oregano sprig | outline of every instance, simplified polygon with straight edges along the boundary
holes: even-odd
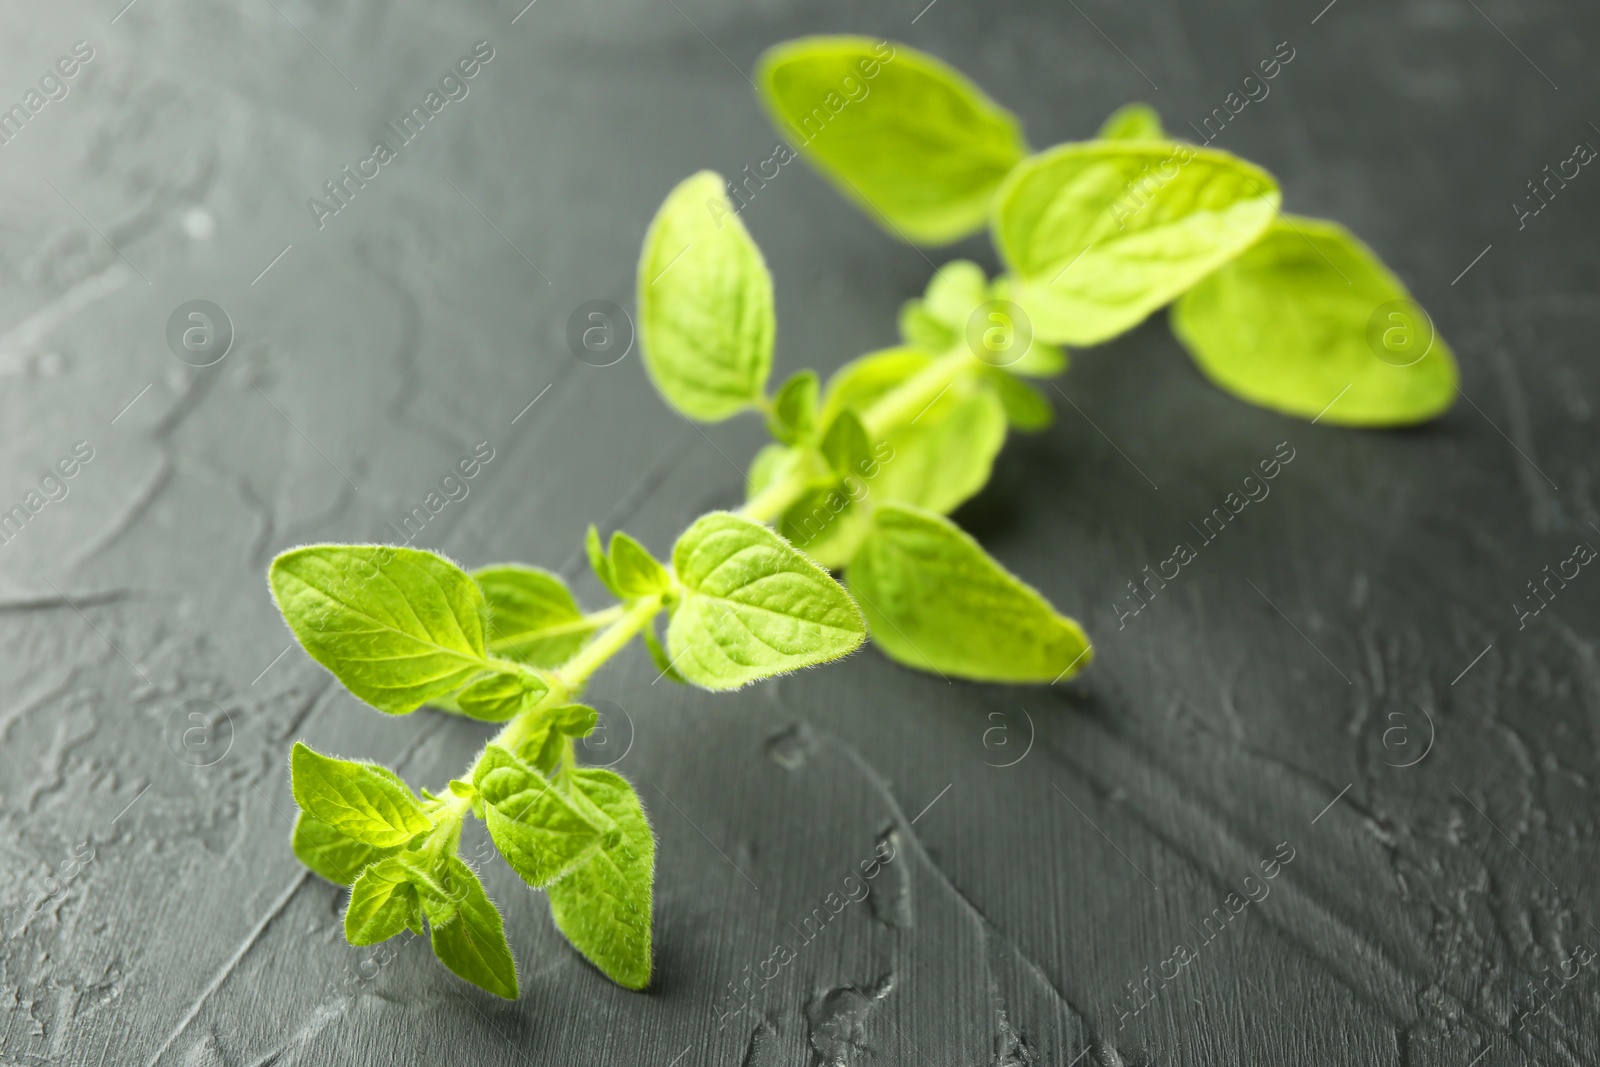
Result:
[[[945,516],[985,486],[1008,432],[1047,428],[1054,405],[1029,379],[1058,376],[1069,364],[1061,345],[1102,343],[1175,300],[1174,327],[1209,378],[1245,399],[1295,415],[1368,426],[1428,419],[1450,403],[1455,362],[1405,293],[1374,255],[1339,226],[1282,216],[1279,186],[1266,172],[1226,153],[1173,140],[1144,104],[1119,109],[1093,140],[1030,153],[1016,119],[950,67],[903,44],[831,36],[787,42],[762,57],[758,93],[777,126],[843,192],[899,238],[941,244],[990,224],[1006,273],[992,280],[974,262],[948,262],[897,315],[902,344],[848,361],[826,380],[807,369],[771,385],[777,332],[771,276],[721,177],[704,170],[676,186],[649,225],[638,266],[638,331],[645,368],[668,404],[698,422],[756,413],[774,437],[752,460],[743,508],[696,518],[662,560],[625,532],[589,528],[584,546],[595,576],[618,603],[587,612],[555,573],[511,563],[468,572],[433,551],[381,545],[308,545],[278,555],[268,577],[279,608],[301,646],[354,694],[385,713],[405,715],[424,705],[500,726],[470,766],[438,792],[414,791],[389,769],[293,746],[289,769],[299,814],[291,846],[309,869],[350,889],[344,932],[353,945],[426,931],[438,958],[457,975],[503,998],[518,995],[517,970],[500,914],[458,849],[465,820],[481,819],[502,858],[530,887],[547,893],[557,928],[604,974],[630,990],[650,983],[655,839],[638,793],[621,774],[578,764],[576,742],[597,728],[597,712],[580,702],[589,678],[639,637],[661,677],[717,692],[840,658],[871,638],[891,660],[951,679],[1050,685],[1082,671],[1094,658],[1088,635]],[[1371,359],[1373,321],[1391,358]],[[1343,408],[1325,407],[1345,376]],[[1376,317],[1392,305],[1402,324]]]

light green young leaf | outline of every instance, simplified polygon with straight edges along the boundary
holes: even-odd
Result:
[[[594,708],[581,704],[570,704],[549,710],[545,715],[552,729],[565,736],[579,738],[588,736],[595,729],[598,719],[598,714]]]
[[[302,810],[351,839],[383,849],[401,845],[433,825],[408,787],[394,772],[371,763],[340,760],[319,754],[301,742],[296,742],[291,752],[291,783],[294,799]]]
[[[727,199],[722,176],[704,170],[683,181],[669,195],[652,222],[645,239],[638,272],[639,338],[646,367],[659,392],[684,415],[702,421],[719,421],[762,402],[772,359],[775,326],[771,280],[761,254]]]
[[[953,347],[957,339],[948,326],[937,319],[927,311],[921,298],[914,298],[903,302],[898,317],[898,331],[905,344],[913,348],[930,353],[944,352]]]
[[[700,517],[678,540],[673,551],[673,566],[685,591],[670,620],[667,644],[678,670],[690,683],[711,690],[735,689],[757,679],[825,662],[847,654],[861,644],[866,632],[859,610],[829,574],[764,525],[731,513],[715,512]]]
[[[375,944],[389,939],[415,924],[420,908],[417,890],[409,879],[405,863],[391,856],[366,867],[354,883],[344,919],[345,937],[350,944],[359,946]]]
[[[487,567],[472,572],[489,606],[488,651],[534,667],[557,667],[577,652],[597,628],[586,616],[561,577],[535,567],[510,564]]]
[[[652,661],[661,677],[678,684],[688,684],[675,667],[652,627],[648,627],[643,630],[643,638]]]
[[[1252,403],[1298,417],[1354,426],[1400,426],[1429,420],[1451,407],[1457,391],[1458,371],[1451,349],[1435,332],[1430,318],[1374,253],[1340,225],[1315,219],[1285,218],[1251,249],[1191,289],[1173,308],[1172,326],[1204,373],[1222,389]]]
[[[974,680],[1017,683],[1049,683],[1074,674],[1092,661],[1091,645],[1076,622],[1057,613],[1041,595],[1001,567],[974,540],[945,518],[917,509],[893,505],[877,509],[872,530],[848,568],[848,584],[864,608],[875,641],[889,657],[911,667]]]
[[[548,685],[538,678],[520,673],[500,673],[491,675],[471,684],[456,697],[456,703],[460,711],[471,718],[489,722],[504,722],[515,716],[518,712],[538,702],[548,691]]]
[[[824,36],[797,39],[773,47],[758,60],[758,93],[774,125],[847,197],[863,207],[892,233],[914,243],[945,244],[980,229],[997,185],[1027,151],[1017,120],[953,68],[908,46],[862,37]]]
[[[923,298],[923,306],[933,317],[946,325],[957,340],[963,335],[973,312],[989,299],[989,285],[987,276],[980,266],[968,260],[956,260],[943,264],[930,279]]]
[[[618,591],[610,559],[603,545],[597,528],[591,523],[586,533],[585,542],[586,554],[592,569],[596,576],[611,593],[621,598],[622,594]]]
[[[991,371],[987,380],[1001,402],[1007,420],[1012,427],[1024,432],[1035,432],[1046,428],[1054,422],[1055,410],[1048,397],[1038,389],[1004,371]]]
[[[1123,106],[1112,113],[1102,125],[1096,135],[1097,140],[1169,141],[1169,137],[1163,128],[1159,113],[1146,103],[1135,102]]]
[[[637,540],[619,530],[612,534],[610,550],[611,573],[619,595],[625,599],[654,595],[670,591],[673,586],[672,576]]]
[[[837,414],[827,429],[821,442],[820,450],[833,471],[842,478],[863,479],[872,466],[872,448],[866,432],[854,410],[845,409]]]
[[[942,353],[964,342],[969,321],[974,311],[989,299],[988,279],[980,266],[967,260],[955,260],[940,267],[930,281],[922,298],[909,300],[901,307],[900,332],[906,343],[935,354]]]
[[[456,856],[446,857],[446,870],[432,881],[445,894],[442,898],[419,888],[428,917],[434,954],[458,976],[500,997],[515,1000],[518,994],[516,965],[504,932],[501,914],[488,897],[476,873]],[[414,868],[410,873],[415,883],[418,873]]]
[[[1265,171],[1220,151],[1181,144],[1100,141],[1057,146],[1020,164],[997,195],[993,227],[996,245],[1014,275],[1000,292],[1026,309],[1036,338],[1052,343],[1095,344],[1128,330],[1256,241],[1272,220],[1281,199],[1276,181]]]
[[[310,656],[332,672],[353,694],[385,712],[403,714],[455,689],[485,668],[485,600],[473,579],[445,558],[422,550],[376,545],[309,545],[282,553],[272,563],[269,575],[271,590],[285,621]]]
[[[485,804],[485,821],[491,837],[508,864],[533,887],[540,888],[565,875],[600,848],[612,827],[594,823],[546,778],[500,746],[490,744],[474,783]]]
[[[647,816],[633,787],[619,775],[604,769],[579,768],[572,772],[573,795],[615,821],[619,835],[602,852],[547,890],[554,920],[570,943],[613,981],[633,991],[646,988],[652,973],[652,895],[655,842]]]
[[[991,477],[993,461],[1005,441],[1007,425],[1005,410],[996,394],[981,380],[967,379],[954,384],[928,406],[914,422],[887,436],[886,447],[877,451],[879,475],[871,487],[875,501],[913,504],[940,513],[951,511],[980,490]]]
[[[819,380],[816,372],[808,369],[798,372],[785,381],[773,399],[767,421],[769,432],[778,440],[786,444],[796,444],[810,439],[815,431],[819,386]]]
[[[291,842],[294,852],[304,865],[320,876],[337,884],[350,886],[367,865],[390,854],[393,848],[378,848],[349,836],[301,810],[297,816],[292,833]]]

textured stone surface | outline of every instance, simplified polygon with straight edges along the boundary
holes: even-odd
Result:
[[[1537,0],[1157,3],[881,4],[704,0],[422,4],[102,0],[13,7],[0,48],[0,105],[10,106],[80,39],[94,56],[0,151],[0,505],[9,508],[81,440],[94,456],[0,553],[0,1064],[883,1064],[1593,1063],[1600,1058],[1600,963],[1550,979],[1581,944],[1600,949],[1594,776],[1600,733],[1599,575],[1587,569],[1534,617],[1528,587],[1596,529],[1600,177],[1587,167],[1534,216],[1527,184],[1599,134],[1596,9]],[[1159,320],[1073,362],[1051,431],[1009,444],[990,487],[957,518],[1096,637],[1098,661],[1080,681],[1045,690],[957,685],[898,669],[875,654],[722,697],[657,684],[643,649],[631,649],[593,688],[628,714],[620,768],[637,782],[660,835],[656,982],[643,996],[614,988],[563,944],[540,897],[495,859],[482,864],[524,973],[522,1000],[502,1003],[452,979],[416,941],[357,951],[340,938],[341,892],[303,873],[289,850],[288,744],[389,760],[416,784],[442,784],[483,742],[483,727],[425,712],[390,720],[357,703],[289,644],[262,579],[272,553],[308,539],[378,540],[480,441],[495,457],[420,540],[472,565],[513,558],[563,568],[594,603],[577,549],[584,524],[624,525],[658,551],[701,509],[733,502],[761,430],[751,419],[696,431],[655,400],[634,354],[605,369],[574,360],[563,339],[572,309],[595,298],[628,304],[644,224],[671,185],[694,169],[754,167],[775,145],[743,76],[766,43],[808,31],[887,34],[948,57],[1021,115],[1036,146],[1088,135],[1114,105],[1143,96],[1180,132],[1209,113],[1285,40],[1296,57],[1217,139],[1280,176],[1289,210],[1345,221],[1405,277],[1460,353],[1466,399],[1427,429],[1380,434],[1311,426],[1243,406],[1205,385]],[[835,365],[892,339],[895,312],[937,262],[883,235],[797,163],[744,211],[778,284],[779,371]],[[305,204],[481,40],[495,55],[455,100],[319,230]],[[1256,502],[1135,616],[1126,590],[1284,441],[1295,458]],[[225,360],[195,369],[168,351],[167,317],[192,298],[222,305],[237,333]],[[765,963],[882,840],[896,849],[866,903],[846,906],[781,969]],[[1280,848],[1294,858],[1211,939],[1205,922]],[[729,985],[763,970],[749,1009],[726,1017]],[[1167,982],[1180,941],[1198,956]],[[994,266],[983,239],[956,249]]]

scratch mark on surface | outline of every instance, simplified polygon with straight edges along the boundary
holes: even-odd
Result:
[[[301,870],[295,878],[258,922],[209,984],[147,1062],[146,1067],[155,1067],[159,1060],[192,1023],[209,1000],[221,987],[274,920],[281,914],[297,891],[306,883],[310,876],[309,870]]]

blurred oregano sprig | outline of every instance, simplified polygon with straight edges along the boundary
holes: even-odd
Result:
[[[1376,304],[1410,300],[1368,249],[1334,224],[1285,218],[1272,176],[1227,154],[1170,140],[1152,111],[1137,104],[1114,115],[1095,140],[1029,155],[1017,121],[958,73],[906,46],[855,38],[813,38],[777,46],[760,63],[761,100],[804,155],[892,232],[912,242],[948,243],[989,223],[1008,273],[991,280],[972,262],[949,262],[898,315],[903,344],[849,361],[825,382],[810,369],[770,383],[776,332],[771,275],[716,173],[696,173],[670,192],[647,231],[638,268],[638,329],[646,369],[666,400],[690,419],[711,422],[754,411],[774,437],[752,460],[743,508],[699,517],[661,560],[627,533],[588,530],[587,558],[616,605],[586,611],[555,573],[515,563],[467,571],[432,551],[381,545],[305,545],[277,556],[268,576],[279,610],[303,648],[359,698],[391,715],[426,706],[501,726],[470,766],[438,792],[413,789],[389,769],[293,746],[294,852],[314,872],[351,888],[344,929],[352,945],[426,931],[438,958],[459,976],[501,997],[516,997],[519,979],[500,914],[458,849],[466,819],[480,818],[502,858],[530,887],[546,891],[557,928],[604,974],[630,990],[649,985],[655,840],[639,795],[622,775],[578,764],[576,743],[597,727],[582,692],[595,672],[639,637],[663,677],[717,692],[842,657],[870,637],[894,661],[946,677],[1019,684],[1059,682],[1089,665],[1093,649],[1083,631],[944,516],[984,486],[1009,429],[1035,432],[1052,422],[1053,405],[1029,380],[1061,374],[1068,356],[1058,345],[1104,342],[1175,299],[1175,329],[1212,380],[1253,402],[1308,417],[1346,390],[1328,421],[1387,425],[1425,419],[1448,405],[1456,376],[1450,352],[1435,338],[1416,359],[1373,360],[1368,321]]]
[[[1430,420],[1451,406],[1458,382],[1454,357],[1425,313],[1370,249],[1336,223],[1283,214],[1279,184],[1263,170],[1221,150],[1188,144],[1165,133],[1158,115],[1146,105],[1132,104],[1111,115],[1094,138],[1029,153],[1017,120],[953,69],[906,46],[853,37],[811,37],[777,45],[762,57],[757,78],[760,96],[776,128],[820,171],[888,231],[909,242],[942,245],[988,226],[1005,272],[990,284],[989,297],[1012,302],[1030,322],[1034,341],[1084,346],[1108,341],[1170,303],[1174,331],[1208,378],[1241,399],[1291,415],[1356,426],[1396,426]]]

